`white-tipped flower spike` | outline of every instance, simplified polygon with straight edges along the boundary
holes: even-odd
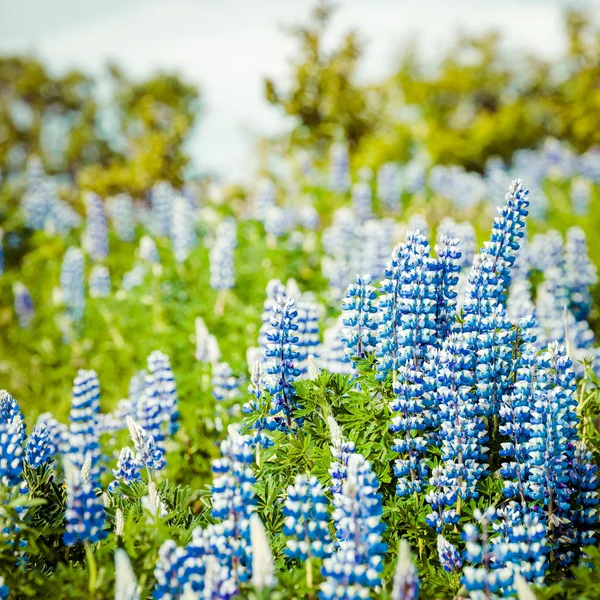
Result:
[[[153,239],[149,236],[143,236],[140,241],[139,250],[139,258],[142,260],[153,263],[160,263],[160,258],[158,252],[157,246]]]
[[[393,582],[393,588],[391,596],[392,600],[412,600],[418,598],[419,583],[417,570],[413,562],[409,544],[406,540],[401,540],[398,555],[398,560]]]
[[[155,482],[151,481],[148,486],[148,494],[142,498],[142,506],[153,516],[149,520],[151,523],[156,517],[162,518],[166,517],[168,513],[166,507],[162,501],[158,492]]]
[[[252,514],[250,518],[250,532],[252,551],[252,584],[258,591],[276,585],[276,581],[274,573],[275,568],[272,554],[264,526],[260,518],[257,514]]]
[[[536,595],[532,590],[530,586],[524,578],[520,573],[515,573],[513,581],[518,600],[536,600]]]
[[[145,467],[152,471],[163,469],[165,464],[164,457],[162,450],[156,446],[155,440],[153,436],[149,435],[147,431],[134,420],[131,416],[126,416],[126,423],[137,454],[137,460],[141,463],[141,467]]]
[[[173,251],[176,261],[181,262],[185,261],[196,244],[196,234],[194,226],[194,216],[189,202],[182,196],[178,195],[173,199],[172,208],[172,223],[171,236]]]
[[[81,470],[81,474],[82,482],[84,485],[90,482],[91,478],[91,458],[88,454],[85,459]]]
[[[88,282],[89,292],[90,296],[96,298],[109,296],[111,291],[111,285],[110,274],[107,268],[104,265],[98,264],[91,268]]]
[[[137,589],[137,582],[129,557],[123,548],[117,548],[115,551],[115,600],[140,600],[140,595]]]
[[[315,356],[311,354],[308,358],[307,365],[307,376],[309,380],[314,380],[318,378],[320,373],[320,370],[317,362]]]
[[[201,317],[197,317],[195,320],[195,338],[196,344],[195,359],[201,362],[208,362],[209,358],[209,331]]]
[[[119,508],[117,508],[115,514],[115,535],[119,537],[123,536],[124,530],[124,518],[122,510]]]

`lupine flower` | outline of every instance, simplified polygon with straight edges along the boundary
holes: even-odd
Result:
[[[504,479],[503,484],[503,494],[509,498],[519,498],[521,503],[525,504],[525,490],[524,485],[529,476],[528,449],[532,411],[538,392],[536,355],[537,351],[531,343],[525,343],[521,348],[515,382],[511,392],[503,397],[499,412],[500,422],[499,432],[507,441],[502,442],[499,454],[509,460],[502,463],[500,473]]]
[[[525,579],[524,579],[518,572],[514,574],[514,586],[517,597],[518,600],[536,600],[537,597]]]
[[[194,217],[189,202],[182,196],[178,195],[173,199],[172,212],[172,226],[171,237],[175,259],[179,262],[185,261],[189,255],[190,251],[195,247],[197,242],[194,221]]]
[[[223,291],[234,288],[235,283],[235,275],[234,252],[236,242],[235,237],[232,238],[228,232],[217,236],[210,252],[210,286],[216,290]]]
[[[258,344],[262,354],[261,358],[265,358],[265,353],[268,347],[267,333],[272,327],[270,323],[272,316],[274,315],[275,307],[279,298],[287,295],[285,287],[281,281],[273,279],[268,282],[266,288],[266,298],[263,304],[262,323],[259,332]]]
[[[505,581],[503,587],[505,594],[512,591],[514,583],[514,573],[519,573],[529,582],[542,584],[548,565],[547,556],[550,551],[545,539],[546,529],[545,524],[540,519],[540,514],[533,509],[512,502],[497,511],[498,519],[493,524],[493,530],[501,535],[491,540],[492,548],[500,548],[494,568],[508,569],[511,577],[510,581]]]
[[[20,443],[24,445],[26,437],[26,428],[24,416],[16,400],[5,390],[0,390],[0,423],[8,424],[14,419],[19,418],[19,427]]]
[[[348,464],[350,457],[355,453],[355,446],[354,442],[345,440],[341,429],[333,417],[330,414],[327,418],[328,427],[330,431],[331,441],[330,450],[335,460],[330,463],[330,467],[328,471],[332,479],[332,484],[330,489],[333,494],[341,493],[347,474]]]
[[[379,299],[379,308],[381,315],[381,321],[378,331],[378,340],[376,354],[379,360],[377,366],[377,379],[384,379],[388,372],[396,373],[400,363],[400,311],[402,280],[402,275],[407,268],[408,251],[405,244],[398,244],[394,249],[389,263],[385,270],[386,279],[381,284],[379,290],[382,294]]]
[[[165,518],[168,514],[167,508],[162,500],[154,481],[150,481],[148,485],[148,494],[142,498],[142,507],[151,514],[148,522],[152,523],[156,518]]]
[[[332,225],[323,232],[322,241],[325,252],[321,264],[323,275],[329,280],[331,296],[336,300],[341,299],[349,282],[353,279],[358,267],[362,262],[362,258],[364,254],[364,244],[361,229],[361,224],[356,219],[350,208],[342,207],[335,212]]]
[[[437,270],[435,279],[436,295],[436,326],[438,338],[440,342],[448,336],[456,320],[456,301],[457,293],[455,289],[458,282],[458,274],[460,270],[461,251],[459,249],[459,240],[446,237],[442,237],[440,241],[435,247],[437,255]]]
[[[115,600],[140,600],[140,595],[138,591],[137,581],[129,558],[126,552],[122,547],[115,550]]]
[[[571,361],[567,355],[564,347],[553,342],[537,359],[537,378],[538,390],[532,410],[529,440],[527,446],[529,469],[529,478],[525,485],[525,493],[528,499],[541,502],[548,509],[550,524],[555,522],[554,514],[563,515],[569,510],[571,490],[568,484],[570,467],[572,463],[577,431],[575,384]]]
[[[222,458],[214,461],[212,469],[215,476],[212,488],[212,516],[219,521],[214,530],[214,537],[211,541],[215,555],[222,565],[233,571],[233,577],[238,581],[244,582],[249,580],[251,564],[250,519],[256,503],[252,489],[255,481],[252,467],[253,459],[252,449],[247,445],[247,439],[230,425],[229,436],[221,445]]]
[[[324,330],[323,335],[323,342],[319,349],[319,366],[324,369],[332,373],[349,374],[352,372],[352,364],[346,361],[346,344],[342,341],[344,325],[343,327],[342,316],[335,321],[333,325]]]
[[[118,238],[123,241],[132,242],[135,238],[135,216],[133,203],[131,197],[127,194],[119,194],[106,203],[112,219],[115,232]]]
[[[381,279],[385,277],[385,268],[389,259],[391,251],[394,247],[394,241],[396,237],[396,225],[394,221],[390,219],[369,219],[359,230],[361,239],[357,242],[361,251],[356,264],[356,270],[360,269],[363,273],[370,273],[373,279]]]
[[[579,216],[583,216],[589,214],[590,203],[592,195],[592,183],[590,179],[580,176],[572,179],[571,184],[571,201],[573,213]]]
[[[121,482],[128,487],[133,482],[141,479],[141,475],[139,469],[140,465],[133,451],[128,447],[124,447],[120,452],[117,467],[113,472],[115,479],[108,487],[109,491],[115,491]]]
[[[473,391],[474,378],[473,365],[474,361],[465,334],[451,334],[443,343],[437,362],[436,382],[440,414],[441,430],[439,436],[441,440],[441,456],[443,463],[443,474],[442,479],[445,495],[439,497],[439,488],[436,497],[439,518],[428,514],[428,522],[439,530],[442,525],[455,523],[457,516],[452,507],[458,496],[462,501],[478,497],[477,483],[487,472],[486,456],[487,450],[487,430],[485,421],[477,412],[475,395]]]
[[[445,217],[439,224],[437,230],[437,243],[441,244],[444,237],[459,240],[459,245],[461,255],[459,261],[460,269],[470,268],[476,253],[476,238],[475,231],[472,224],[468,221],[457,223],[450,217]]]
[[[124,532],[125,521],[122,510],[118,507],[115,512],[115,525],[114,532],[117,537],[122,537]]]
[[[85,260],[83,253],[79,248],[73,247],[69,247],[65,253],[61,267],[60,280],[60,284],[63,302],[67,308],[68,313],[71,318],[76,321],[80,321],[83,316],[85,305],[85,284],[84,280]]]
[[[21,328],[28,328],[31,324],[35,315],[32,297],[27,287],[22,282],[16,282],[13,284],[14,304],[15,312],[17,316],[18,323]]]
[[[0,420],[0,483],[5,486],[10,487],[17,486],[21,481],[23,466],[23,449],[22,434],[23,426],[21,417],[17,415],[9,420]]]
[[[252,560],[252,585],[256,590],[260,590],[276,586],[275,569],[274,561],[264,526],[258,515],[254,513],[250,517],[250,529]]]
[[[160,258],[157,246],[155,242],[151,237],[146,235],[141,238],[138,253],[141,260],[151,263],[156,264],[160,263]]]
[[[166,540],[159,549],[158,559],[154,571],[154,576],[157,582],[156,586],[153,592],[153,598],[157,600],[175,600],[180,598],[183,591],[184,582],[182,577],[184,569],[183,564],[187,558],[188,554],[185,549],[178,547],[175,542],[171,540]]]
[[[362,180],[352,186],[352,205],[356,218],[359,222],[363,222],[372,217],[372,192],[371,187],[368,181]]]
[[[316,477],[308,477],[304,475],[297,475],[293,485],[288,486],[283,512],[285,519],[283,533],[287,537],[285,553],[288,557],[299,559],[304,562],[312,557],[320,559],[328,557],[331,553],[331,540],[328,533],[330,518],[328,511],[328,502],[323,488]]]
[[[298,341],[297,332],[297,315],[294,300],[280,296],[275,306],[271,322],[272,329],[266,334],[268,345],[266,356],[269,360],[266,370],[270,377],[266,388],[271,395],[272,405],[271,413],[274,417],[274,421],[281,430],[288,431],[292,424],[292,414],[296,406],[296,397],[293,382],[300,373],[293,362],[299,357],[295,345]]]
[[[260,414],[253,422],[251,426],[254,431],[248,443],[254,448],[258,444],[264,448],[272,447],[274,443],[269,437],[266,432],[276,428],[277,426],[270,414],[264,415],[268,403],[268,414],[271,407],[270,401],[266,400],[265,395],[268,385],[268,376],[261,361],[256,360],[250,368],[250,383],[248,387],[248,393],[252,394],[255,399],[247,402],[243,405],[242,410],[244,414]]]
[[[204,321],[200,316],[195,319],[195,328],[196,348],[195,355],[197,361],[204,362],[212,362],[212,358],[210,350],[210,333]]]
[[[89,292],[91,297],[107,297],[110,295],[111,287],[110,273],[104,265],[97,264],[91,269],[89,277]]]
[[[105,515],[100,497],[96,496],[91,481],[86,479],[81,469],[77,468],[76,464],[67,457],[64,464],[65,470],[66,493],[65,532],[63,537],[65,545],[70,546],[80,542],[88,542],[93,543],[104,539],[108,532],[104,529]],[[89,458],[85,462],[89,463]]]
[[[391,211],[397,211],[402,208],[401,203],[401,189],[398,166],[393,163],[386,163],[379,168],[377,175],[377,195],[379,199],[386,208]]]
[[[402,170],[402,174],[404,189],[411,195],[422,191],[425,185],[427,163],[425,158],[421,156],[415,156],[412,160],[405,164]]]
[[[50,436],[46,425],[42,424],[38,424],[34,428],[26,443],[26,461],[32,468],[37,468],[51,461],[53,457],[52,446],[50,442]]]
[[[37,421],[37,425],[44,425],[48,433],[47,444],[50,457],[55,458],[64,447],[68,436],[68,429],[67,425],[58,421],[51,413],[47,412],[39,415]]]
[[[399,436],[394,439],[393,449],[401,455],[393,466],[397,477],[397,493],[401,496],[421,491],[427,467],[419,457],[426,451],[427,443],[423,433],[434,425],[429,410],[433,401],[432,392],[434,385],[432,374],[433,366],[430,361],[436,340],[435,315],[437,308],[435,282],[436,262],[429,255],[429,246],[427,241],[418,231],[406,233],[405,256],[405,268],[399,278],[400,286],[400,304],[395,308],[396,332],[398,348],[398,370],[393,382],[395,398],[389,405],[394,414],[390,430]],[[394,312],[387,309],[390,316]]]
[[[346,344],[348,361],[352,361],[354,367],[357,360],[365,357],[368,352],[373,350],[377,342],[376,332],[378,325],[377,314],[379,310],[374,302],[377,298],[375,288],[370,285],[371,278],[368,274],[361,277],[357,275],[356,283],[349,286],[342,306],[344,330],[342,341]]]
[[[126,421],[135,450],[137,454],[136,458],[136,462],[150,471],[155,471],[163,469],[165,464],[163,451],[157,447],[153,436],[149,435],[147,431],[130,417],[126,417]],[[126,464],[130,464],[129,457],[129,453],[125,457],[129,462]],[[130,450],[127,447],[123,450]]]
[[[377,492],[379,483],[368,462],[359,454],[354,454],[349,458],[347,477],[342,489],[342,493],[334,495],[333,503],[334,507],[333,517],[338,547],[331,557],[324,560],[322,572],[325,580],[321,585],[320,598],[327,599],[345,597],[364,597],[366,591],[381,584],[380,574],[383,569],[383,558],[388,546],[382,542],[382,533],[386,527],[382,519],[382,504],[381,495]]]
[[[95,371],[80,370],[73,384],[72,403],[69,417],[70,423],[67,442],[69,459],[73,465],[74,471],[78,472],[82,469],[87,456],[91,460],[92,476],[95,482],[99,475],[100,463],[100,455],[99,432],[97,426],[97,421],[100,408],[100,390],[98,377]]]
[[[513,277],[509,291],[506,307],[506,316],[512,323],[516,322],[535,313],[535,307],[532,298],[531,284],[527,278],[519,276],[520,277]]]
[[[156,397],[164,413],[167,424],[167,432],[172,435],[179,429],[179,416],[177,388],[170,362],[169,357],[165,354],[157,350],[151,353],[147,358],[148,372],[148,376],[145,383],[148,393]]]
[[[494,568],[494,564],[504,564],[505,554],[505,544],[490,544],[488,527],[497,519],[496,510],[492,507],[482,513],[477,509],[474,514],[479,525],[469,523],[464,525],[464,530],[462,536],[465,541],[464,561],[472,564],[463,568],[462,583],[470,593],[471,597],[484,598],[496,597],[506,587],[510,586],[512,582],[512,572],[506,567]]]
[[[213,364],[211,383],[213,391],[213,396],[218,402],[231,401],[238,395],[238,382],[237,378],[233,376],[233,372],[230,366],[224,362]]]
[[[350,186],[349,160],[347,147],[344,143],[336,142],[330,146],[330,186],[332,190],[339,192],[346,192]]]
[[[172,187],[168,182],[158,182],[153,187],[150,194],[151,208],[151,230],[154,235],[163,237],[167,237],[171,234],[172,228],[172,209],[175,192]]]
[[[576,538],[573,545],[580,548],[597,543],[595,530],[598,520],[598,479],[597,475],[598,467],[593,461],[593,455],[586,447],[584,441],[580,440],[576,444],[570,476],[570,486],[575,490],[577,507],[572,513],[570,520],[574,523],[576,531]]]
[[[148,435],[152,437],[158,449],[164,454],[165,430],[165,413],[160,403],[160,397],[156,392],[154,386],[150,385],[145,388],[138,401],[137,406],[137,419],[140,426],[147,431]]]
[[[567,238],[565,246],[565,283],[569,296],[569,306],[577,320],[584,320],[588,318],[590,312],[591,302],[590,288],[597,283],[598,279],[595,264],[589,259],[586,237],[582,229],[578,227],[571,227],[567,232]]]
[[[447,540],[440,534],[437,537],[437,549],[440,562],[444,570],[448,572],[458,571],[462,565],[462,561],[456,547]]]
[[[264,178],[259,181],[257,186],[257,190],[254,196],[253,201],[254,216],[258,221],[265,222],[271,209],[276,206],[276,190],[272,180]]]
[[[419,580],[417,570],[413,562],[409,544],[406,540],[401,540],[398,553],[397,565],[393,580],[393,586],[391,596],[391,600],[417,600],[419,593]]]
[[[296,360],[296,366],[300,371],[302,376],[306,376],[308,356],[316,354],[320,345],[319,334],[319,305],[315,303],[304,300],[300,300],[297,305],[297,310],[298,314],[297,323],[298,327],[297,332],[298,341],[297,346],[299,356]]]
[[[94,261],[101,261],[107,258],[109,253],[108,230],[107,218],[101,198],[92,192],[87,192],[85,197],[86,213],[86,227],[84,243],[84,247]]]
[[[508,289],[510,282],[510,270],[515,260],[515,254],[519,247],[519,241],[523,236],[523,231],[525,224],[524,218],[528,215],[529,198],[529,191],[523,185],[520,178],[512,181],[506,196],[506,205],[498,210],[499,216],[495,219],[490,242],[486,242],[482,253],[494,259],[493,271],[499,278],[504,290]]]

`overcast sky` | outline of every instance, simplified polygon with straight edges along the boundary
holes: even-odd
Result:
[[[294,44],[283,30],[283,26],[306,21],[314,0],[93,0],[0,0],[0,53],[31,51],[56,71],[75,66],[98,74],[108,59],[117,60],[130,75],[144,75],[158,68],[176,69],[202,89],[204,114],[192,143],[194,159],[203,169],[211,169],[227,179],[247,176],[253,168],[252,151],[255,134],[274,132],[284,126],[282,116],[264,101],[262,79],[266,75],[278,78],[285,77],[287,62],[294,50]],[[564,47],[561,15],[568,3],[552,0],[340,0],[332,31],[332,41],[349,29],[356,29],[366,44],[366,53],[361,66],[361,77],[365,80],[377,80],[390,73],[399,49],[410,37],[417,37],[422,48],[430,56],[434,56],[450,43],[459,30],[467,32],[501,31],[511,48],[537,51],[549,57],[557,56]],[[585,2],[600,7],[600,2]]]

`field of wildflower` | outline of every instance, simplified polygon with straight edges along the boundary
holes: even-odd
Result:
[[[139,181],[122,165],[112,181],[80,164],[61,170],[34,153],[13,153],[0,171],[0,525],[0,598],[84,598],[125,600],[312,599],[600,599],[597,472],[600,449],[600,415],[598,277],[600,238],[600,148],[579,151],[571,144],[549,137],[504,159],[490,155],[480,170],[436,162],[424,151],[403,160],[386,160],[375,169],[360,164],[348,139],[335,139],[320,162],[296,152],[287,177],[265,176],[243,189],[228,189],[196,179],[145,172]],[[147,122],[148,136],[171,128]]]

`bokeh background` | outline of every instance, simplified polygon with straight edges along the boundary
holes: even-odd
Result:
[[[344,225],[336,209],[362,202],[346,187],[331,188],[331,177],[348,156],[350,180],[372,191],[374,226],[391,233],[381,255],[387,257],[405,225],[427,227],[433,241],[445,216],[471,223],[474,247],[487,238],[496,206],[501,204],[511,177],[522,176],[534,199],[528,234],[552,233],[537,240],[538,262],[530,265],[534,300],[546,266],[543,248],[563,243],[568,229],[578,225],[585,233],[592,263],[600,264],[599,156],[600,134],[600,30],[596,2],[521,1],[515,2],[350,0],[345,2],[204,0],[90,2],[26,0],[18,3],[0,2],[0,212],[5,272],[0,278],[0,379],[34,416],[52,404],[60,417],[69,410],[71,382],[78,368],[94,368],[100,373],[105,408],[114,407],[153,348],[171,355],[182,397],[194,395],[204,374],[194,357],[194,319],[200,315],[220,343],[222,355],[241,379],[248,376],[246,350],[256,345],[267,281],[294,278],[302,290],[310,290],[325,304],[321,329],[334,335],[341,294],[355,274],[354,253],[339,257],[329,241]],[[113,293],[107,298],[87,297],[82,321],[66,332],[61,270],[69,246],[85,246],[90,192],[98,195],[111,222],[110,253],[99,263],[109,269]],[[223,315],[214,310],[220,293],[210,285],[211,251],[219,234],[218,223],[231,216],[238,221],[234,287]],[[192,202],[195,241],[182,263],[171,251],[178,231],[160,231],[153,212],[165,199],[168,215],[179,192]],[[125,193],[136,210],[133,239],[123,240],[113,197]],[[593,301],[585,312],[584,347],[591,347],[599,326],[594,271],[580,284],[592,288]],[[20,327],[14,304],[20,284],[30,291],[36,315],[30,327]],[[155,238],[162,263],[157,275],[140,262],[140,239],[148,233]],[[398,176],[388,204],[378,175],[385,164]],[[41,202],[49,212],[60,209],[61,219],[33,219],[27,203]],[[84,265],[86,282],[97,260],[89,254]],[[204,387],[207,414],[212,410],[210,387]],[[259,206],[270,206],[269,218],[258,218]]]

